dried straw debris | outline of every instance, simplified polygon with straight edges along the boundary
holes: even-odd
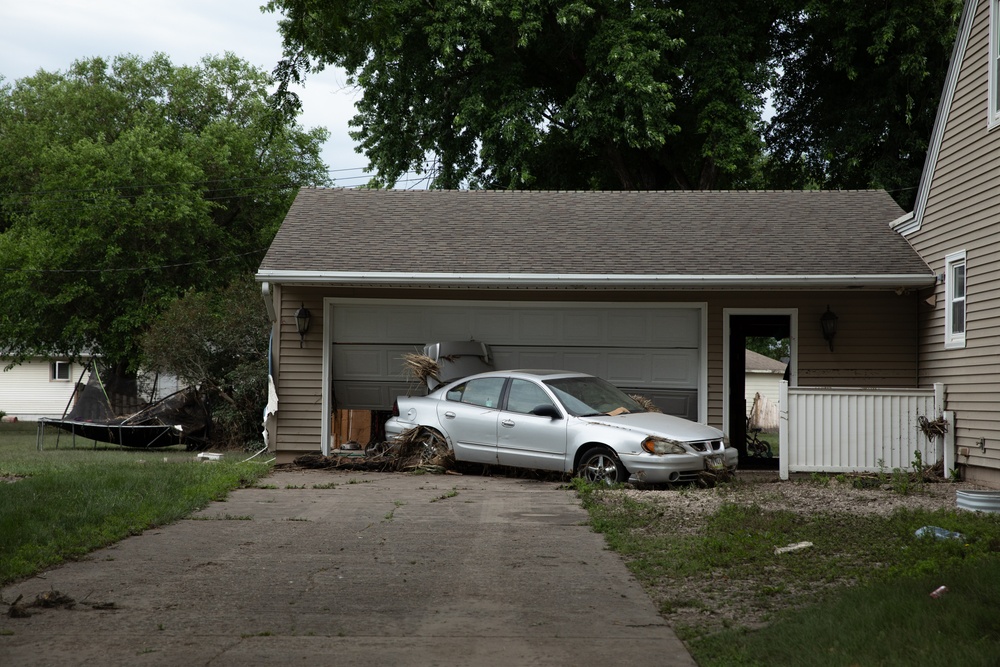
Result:
[[[662,413],[662,410],[654,404],[652,400],[645,396],[636,394],[630,394],[629,396],[634,400],[648,412]]]
[[[312,468],[331,468],[385,472],[422,470],[426,472],[444,473],[453,471],[455,464],[454,456],[447,443],[441,435],[431,429],[419,426],[403,433],[393,440],[371,444],[364,450],[364,456],[352,455],[339,455],[325,456],[318,454],[307,454],[294,460],[297,465]]]
[[[440,367],[438,363],[429,357],[425,355],[413,353],[407,353],[402,356],[403,366],[403,373],[412,381],[416,381],[422,384],[426,384],[429,378],[440,382]]]

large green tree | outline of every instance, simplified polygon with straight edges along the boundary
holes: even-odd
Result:
[[[906,203],[905,190],[917,184],[955,32],[962,0],[888,0],[875,4],[858,0],[634,0],[383,0],[376,3],[353,0],[270,0],[265,9],[278,13],[287,55],[276,71],[287,83],[328,65],[343,66],[362,91],[352,131],[380,185],[392,185],[405,171],[430,172],[435,187],[475,186],[509,188],[700,189],[782,187],[884,187]],[[772,98],[775,113],[765,121],[767,96]]]
[[[878,188],[889,190],[904,207],[911,207],[919,180],[957,30],[963,0],[888,0],[876,3],[853,0],[806,0],[798,10],[789,14],[776,41],[776,62],[780,72],[774,92],[775,114],[768,132],[770,183],[777,187]]]
[[[97,354],[121,374],[135,369],[140,357],[139,338],[167,306],[190,289],[209,290],[255,270],[299,185],[324,183],[326,170],[318,153],[327,131],[305,129],[270,103],[271,76],[230,54],[205,58],[198,66],[174,66],[164,54],[145,60],[131,56],[76,61],[66,72],[42,72],[0,87],[0,308],[0,354],[15,361],[31,356]]]
[[[755,1],[753,11],[741,12],[739,0],[688,1],[548,0],[391,0],[379,1],[272,0],[266,8],[284,14],[280,24],[287,56],[278,70],[287,81],[330,64],[344,67],[363,92],[352,132],[377,175],[377,184],[392,185],[405,171],[432,172],[435,187],[456,187],[461,184],[505,188],[602,188],[625,189],[743,187],[753,184],[762,147],[760,117],[769,83],[772,28],[780,16],[777,0]]]

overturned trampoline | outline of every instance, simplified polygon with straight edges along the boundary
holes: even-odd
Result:
[[[75,446],[77,436],[93,441],[113,444],[128,448],[147,449],[184,445],[190,451],[207,448],[211,422],[210,413],[194,388],[185,388],[142,406],[138,410],[127,415],[116,415],[96,364],[88,364],[80,378],[90,371],[89,380],[74,397],[60,419],[44,418],[38,420],[37,446],[40,451],[43,447],[45,427],[52,427],[71,434]],[[59,447],[59,436],[55,444]]]

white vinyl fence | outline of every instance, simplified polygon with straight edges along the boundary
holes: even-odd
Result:
[[[928,439],[920,427],[920,416],[932,422],[943,415],[945,389],[943,384],[935,384],[933,389],[790,388],[787,382],[781,382],[779,394],[780,479],[788,479],[791,472],[872,472],[911,469],[916,451],[920,451],[924,464],[933,464],[942,457],[943,438]]]

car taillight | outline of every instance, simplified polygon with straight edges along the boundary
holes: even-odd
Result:
[[[392,408],[392,416],[396,417],[400,416],[400,414],[398,406],[398,400],[394,400]]]

